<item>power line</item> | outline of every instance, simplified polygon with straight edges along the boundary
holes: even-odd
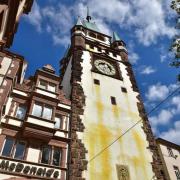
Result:
[[[99,152],[88,161],[88,163],[89,163],[99,156],[100,155],[106,150],[110,147],[122,137],[126,134],[137,125],[142,121],[145,116],[149,115],[153,112],[160,106],[165,102],[179,90],[180,90],[180,87],[177,88],[172,92],[163,100],[153,108],[146,114],[142,116],[140,120],[139,120],[129,128],[122,134],[117,138],[113,141],[107,146]]]

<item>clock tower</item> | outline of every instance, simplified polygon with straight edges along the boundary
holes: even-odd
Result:
[[[69,169],[68,174],[70,180],[85,180],[140,180],[165,179],[161,166],[161,162],[159,158],[156,143],[148,120],[144,109],[133,73],[131,65],[128,60],[128,54],[125,42],[119,38],[117,34],[113,32],[113,38],[105,34],[100,31],[95,23],[91,21],[91,17],[88,12],[87,20],[78,19],[77,22],[71,30],[71,44],[60,63],[60,69],[62,77],[61,84],[62,88],[66,94],[67,98],[71,99],[72,103],[71,125],[71,136],[68,164]],[[141,118],[143,120],[134,126]]]

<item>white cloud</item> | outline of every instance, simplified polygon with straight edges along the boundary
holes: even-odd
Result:
[[[144,74],[148,75],[156,72],[156,68],[155,70],[152,66],[146,66],[145,68],[144,66],[140,73],[143,74]]]
[[[98,26],[98,27],[104,34],[111,35],[111,30],[109,26],[101,19],[96,19],[96,23]]]
[[[139,58],[139,55],[136,53],[132,51],[129,51],[128,58],[130,63],[132,64],[136,64]]]
[[[135,51],[134,48],[135,45],[134,44],[131,40],[128,44],[128,48],[127,46],[128,52],[128,58],[130,63],[132,64],[136,64],[140,57],[139,56]]]
[[[166,1],[154,0],[132,0],[128,1],[110,0],[98,1],[100,0],[80,0],[76,1],[70,5],[66,5],[61,2],[53,0],[49,0],[49,4],[44,7],[39,8],[38,4],[35,1],[34,4],[33,9],[28,18],[29,23],[35,26],[38,31],[45,31],[49,33],[52,37],[55,43],[63,44],[55,37],[66,39],[69,37],[69,32],[74,23],[74,19],[79,15],[85,18],[86,14],[87,3],[93,16],[93,22],[95,20],[102,32],[109,34],[112,30],[112,25],[118,26],[119,28],[124,30],[129,29],[133,30],[133,35],[138,41],[144,45],[149,45],[156,42],[157,38],[165,36],[172,37],[175,33],[175,29],[167,23],[167,19],[173,16],[170,12],[169,7],[170,0]],[[130,56],[133,62],[136,62],[139,57],[136,53],[132,52]],[[65,47],[68,44],[64,44]]]
[[[150,121],[153,127],[156,127],[158,125],[167,125],[169,123],[173,116],[174,115],[172,110],[171,109],[165,110],[167,109],[162,109],[164,110],[161,110],[159,114],[157,116],[153,116],[149,118]]]
[[[92,0],[88,2],[88,3],[93,14],[97,17],[99,17],[106,21],[106,19],[111,23],[118,24],[120,28],[135,28],[134,34],[139,42],[140,42],[145,45],[149,45],[156,42],[157,38],[164,36],[170,37],[174,36],[176,31],[173,27],[166,23],[166,21],[168,18],[169,13],[168,9],[170,9],[168,5],[167,7],[167,2],[156,0],[132,0],[128,1],[108,0],[102,1],[96,0]],[[86,6],[86,3],[84,3],[84,6]],[[96,6],[93,5],[96,4]],[[88,1],[83,1],[86,2]]]
[[[135,34],[139,41],[145,45],[149,45],[156,42],[157,38],[162,36],[173,37],[175,34],[175,29],[166,23],[166,10],[163,6],[163,1],[154,0],[148,1],[150,0],[135,0],[131,2],[133,3],[132,8],[135,12],[134,14],[132,13],[128,23],[131,25],[133,24],[136,27]]]
[[[147,93],[145,95],[148,101],[152,101],[150,102],[155,101],[164,100],[168,95],[179,87],[179,85],[178,84],[162,85],[162,84],[158,82],[159,83],[154,84],[149,86],[148,89]]]
[[[168,86],[164,85],[161,85],[161,83],[159,83],[149,86],[148,91],[145,95],[148,100],[151,101],[163,100],[166,96],[167,98],[168,92],[169,94],[169,90]]]
[[[167,132],[163,132],[160,134],[160,138],[161,136],[162,138],[167,140],[171,142],[178,143],[176,144],[180,145],[180,119],[178,122],[177,120],[174,124],[174,127],[169,129]]]
[[[42,20],[42,16],[39,5],[35,2],[37,1],[34,1],[32,9],[29,15],[27,16],[25,16],[25,18],[28,22],[34,26],[35,26],[36,30],[39,32],[43,31],[42,30],[41,24],[43,19]]]
[[[172,102],[172,106],[173,104],[176,108],[175,107],[175,112],[173,113],[180,113],[180,96],[174,96],[172,99],[171,104]]]
[[[176,96],[174,96],[167,101],[165,103],[164,109],[163,109],[159,112],[156,113],[156,115],[150,116],[149,119],[154,133],[159,134],[159,127],[163,126],[167,126],[168,127],[170,123],[172,123],[174,118],[178,116],[180,113],[180,97],[177,93],[176,95],[174,94]],[[164,100],[168,95],[179,87],[178,84],[163,85],[160,83],[156,83],[158,84],[153,85],[148,88],[148,93],[146,94],[146,98],[149,100],[145,103],[149,105],[148,106],[152,103],[154,103],[158,101]]]
[[[64,46],[65,45],[69,44],[70,42],[70,40],[68,36],[60,37],[57,35],[53,35],[53,41],[55,45],[58,44],[60,44]]]

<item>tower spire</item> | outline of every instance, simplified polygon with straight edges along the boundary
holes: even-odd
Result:
[[[112,41],[114,42],[115,41],[121,41],[121,40],[117,33],[115,32],[113,32],[113,37]]]
[[[89,11],[89,7],[87,7],[87,17],[86,18],[89,23],[91,19],[91,17]]]

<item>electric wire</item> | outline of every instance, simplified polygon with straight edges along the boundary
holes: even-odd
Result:
[[[116,142],[131,130],[143,120],[143,118],[149,115],[157,109],[172,96],[179,90],[180,90],[180,87],[177,88],[173,91],[165,98],[153,108],[147,113],[142,116],[140,120],[139,120],[129,128],[122,134],[117,138],[113,141],[107,146],[104,148],[90,159],[88,162],[89,163],[94,160],[99,156],[106,150],[109,148]]]

